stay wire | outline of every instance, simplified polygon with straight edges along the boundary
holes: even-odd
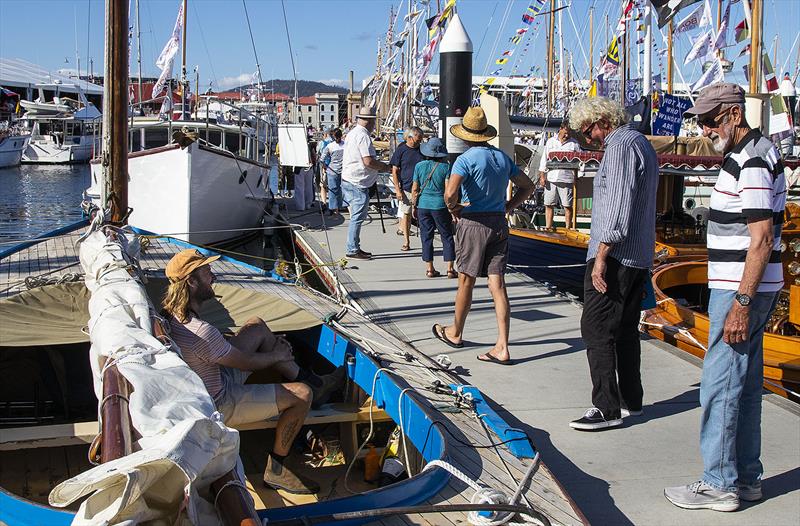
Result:
[[[252,31],[251,25],[247,8],[246,4],[246,0],[242,0],[243,7],[244,9],[250,38],[253,49],[255,61],[256,62],[258,79],[259,83],[259,92],[263,81],[261,74],[261,70],[257,52]]]

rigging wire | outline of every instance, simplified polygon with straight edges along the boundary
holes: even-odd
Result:
[[[257,72],[259,84],[259,93],[263,82],[261,73],[261,69],[255,44],[251,26],[248,12],[245,0],[241,0],[244,8],[248,29],[251,42],[253,49],[256,64],[257,68]],[[285,17],[285,10],[284,15]],[[287,33],[288,35],[288,28]]]
[[[219,89],[219,85],[218,80],[214,68],[202,27],[200,23],[200,18],[197,12],[195,3],[192,3],[192,6],[198,29],[199,29],[204,48],[205,50],[211,71],[215,86]],[[198,86],[198,92],[200,91]]]
[[[487,34],[493,20],[496,11],[499,4],[499,0],[495,4],[491,15],[489,18],[486,28],[484,32],[479,46],[475,55],[476,57],[479,56],[481,50]]]
[[[297,76],[294,58],[288,26],[285,8],[285,4],[284,0],[281,0],[282,11],[286,34],[290,55],[294,79],[294,95],[295,111],[297,111]]]
[[[487,58],[482,74],[482,76],[486,76],[492,61],[494,60],[496,50],[504,28],[508,18],[510,14],[511,9],[513,5],[513,0],[509,0],[508,4],[506,6],[502,20],[499,28],[498,28],[492,48]]]

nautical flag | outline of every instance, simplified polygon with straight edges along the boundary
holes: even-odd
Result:
[[[711,84],[724,81],[724,74],[721,63],[718,57],[713,57],[711,64],[696,83],[691,87],[692,91],[697,91]]]
[[[766,88],[768,92],[772,92],[777,90],[779,86],[775,73],[774,69],[769,59],[768,54],[764,53],[762,56],[762,66],[764,78],[765,78]]]
[[[175,56],[180,48],[181,37],[183,17],[183,2],[181,2],[172,34],[162,50],[156,62],[156,66],[161,69],[161,73],[157,81],[153,87],[151,98],[155,98],[160,94],[168,80],[172,75],[172,70]]]
[[[484,83],[484,84],[488,85],[492,85],[497,79],[494,77],[488,77]]]
[[[519,28],[521,29],[517,29],[516,32],[517,35],[521,35],[525,34],[528,30],[528,28]]]
[[[500,58],[496,60],[496,64],[501,65],[503,65],[507,63],[508,62],[508,58]]]
[[[639,24],[641,25],[637,26],[637,31],[645,31],[646,29],[646,25],[644,24]]]
[[[502,53],[502,56],[507,56],[509,57],[513,55],[514,51],[513,49],[511,50],[507,50]]]
[[[684,65],[688,65],[692,61],[696,59],[702,59],[714,53],[713,42],[713,33],[711,29],[696,38],[692,47],[686,56],[684,61]]]
[[[737,58],[749,53],[751,49],[751,44],[748,43],[740,52],[737,57]]]
[[[644,36],[637,38],[636,44],[643,44],[645,39],[645,37]]]
[[[750,37],[749,36],[749,31],[746,19],[737,24],[735,31],[735,39],[737,43],[739,43]]]
[[[702,17],[700,21],[700,27],[705,27],[711,25],[712,21],[713,21],[711,12],[711,8],[708,0],[705,0],[704,4],[704,8]]]
[[[607,61],[612,65],[618,66],[620,62],[619,55],[619,51],[618,40],[616,35],[612,40],[608,48],[606,56]]]
[[[726,40],[727,40],[727,35],[729,22],[730,8],[730,1],[727,6],[721,21],[720,26],[717,33],[717,37],[714,46],[717,50],[728,47]]]
[[[597,80],[593,81],[590,88],[587,93],[587,97],[589,98],[593,98],[597,96]]]
[[[529,25],[533,22],[535,17],[527,14],[527,13],[522,15],[522,22]]]
[[[658,18],[658,24],[659,28],[663,28],[678,12],[681,9],[701,1],[702,0],[651,0],[652,5],[656,10]]]
[[[511,43],[516,44],[520,43],[521,37],[520,35],[516,35],[510,39]]]

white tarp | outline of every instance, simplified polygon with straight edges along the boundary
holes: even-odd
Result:
[[[279,161],[282,166],[305,167],[311,166],[307,136],[305,125],[301,124],[279,124],[278,130]]]
[[[98,399],[102,401],[101,366],[104,357],[109,358],[133,387],[129,407],[132,423],[142,438],[138,441],[139,451],[91,469],[58,485],[49,495],[50,505],[64,507],[80,498],[89,495],[81,505],[73,521],[73,525],[116,524],[137,524],[146,520],[174,524],[218,524],[219,520],[209,490],[209,484],[237,466],[239,439],[238,432],[225,426],[201,380],[183,361],[176,350],[163,344],[151,334],[150,304],[143,286],[127,270],[138,254],[138,243],[129,241],[121,234],[116,242],[97,230],[81,243],[80,257],[91,298],[89,302],[91,345],[90,356]]]

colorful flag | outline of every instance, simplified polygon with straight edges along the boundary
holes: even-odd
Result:
[[[713,19],[712,18],[711,8],[709,2],[709,0],[705,0],[704,5],[703,14],[700,21],[700,27],[706,27],[712,24]]]
[[[527,13],[522,15],[522,22],[529,25],[533,22],[535,17],[527,14]]]
[[[702,0],[651,0],[652,5],[656,10],[658,18],[658,24],[659,28],[663,28],[669,21],[675,17],[679,10],[701,1]]]
[[[500,58],[496,60],[496,64],[501,65],[503,65],[507,63],[508,62],[508,58]]]
[[[521,37],[520,35],[516,35],[510,39],[511,43],[516,44],[520,43]]]
[[[724,74],[721,63],[718,57],[713,57],[709,67],[692,87],[691,86],[692,91],[697,91],[711,84],[724,81]]]
[[[692,47],[686,56],[684,61],[684,65],[688,65],[692,61],[696,59],[704,59],[713,53],[713,33],[711,29],[696,38]]]
[[[507,56],[509,57],[513,55],[514,51],[513,49],[511,50],[507,50],[502,53],[502,56]]]
[[[607,61],[612,65],[618,66],[620,62],[619,55],[619,51],[618,40],[615,35],[609,45],[606,56]]]
[[[749,53],[751,49],[751,44],[748,43],[740,52],[737,57],[737,58]]]
[[[519,28],[521,29],[517,29],[516,32],[517,35],[521,35],[525,34],[528,30],[528,28]]]
[[[699,27],[704,15],[705,5],[700,5],[696,8],[679,22],[673,29],[673,35],[675,35],[690,31]]]
[[[762,67],[767,91],[772,92],[777,90],[779,86],[775,73],[774,69],[769,59],[768,54],[764,53],[762,56]]]
[[[739,43],[749,38],[749,31],[746,19],[740,22],[735,28],[735,39],[737,43]]]

